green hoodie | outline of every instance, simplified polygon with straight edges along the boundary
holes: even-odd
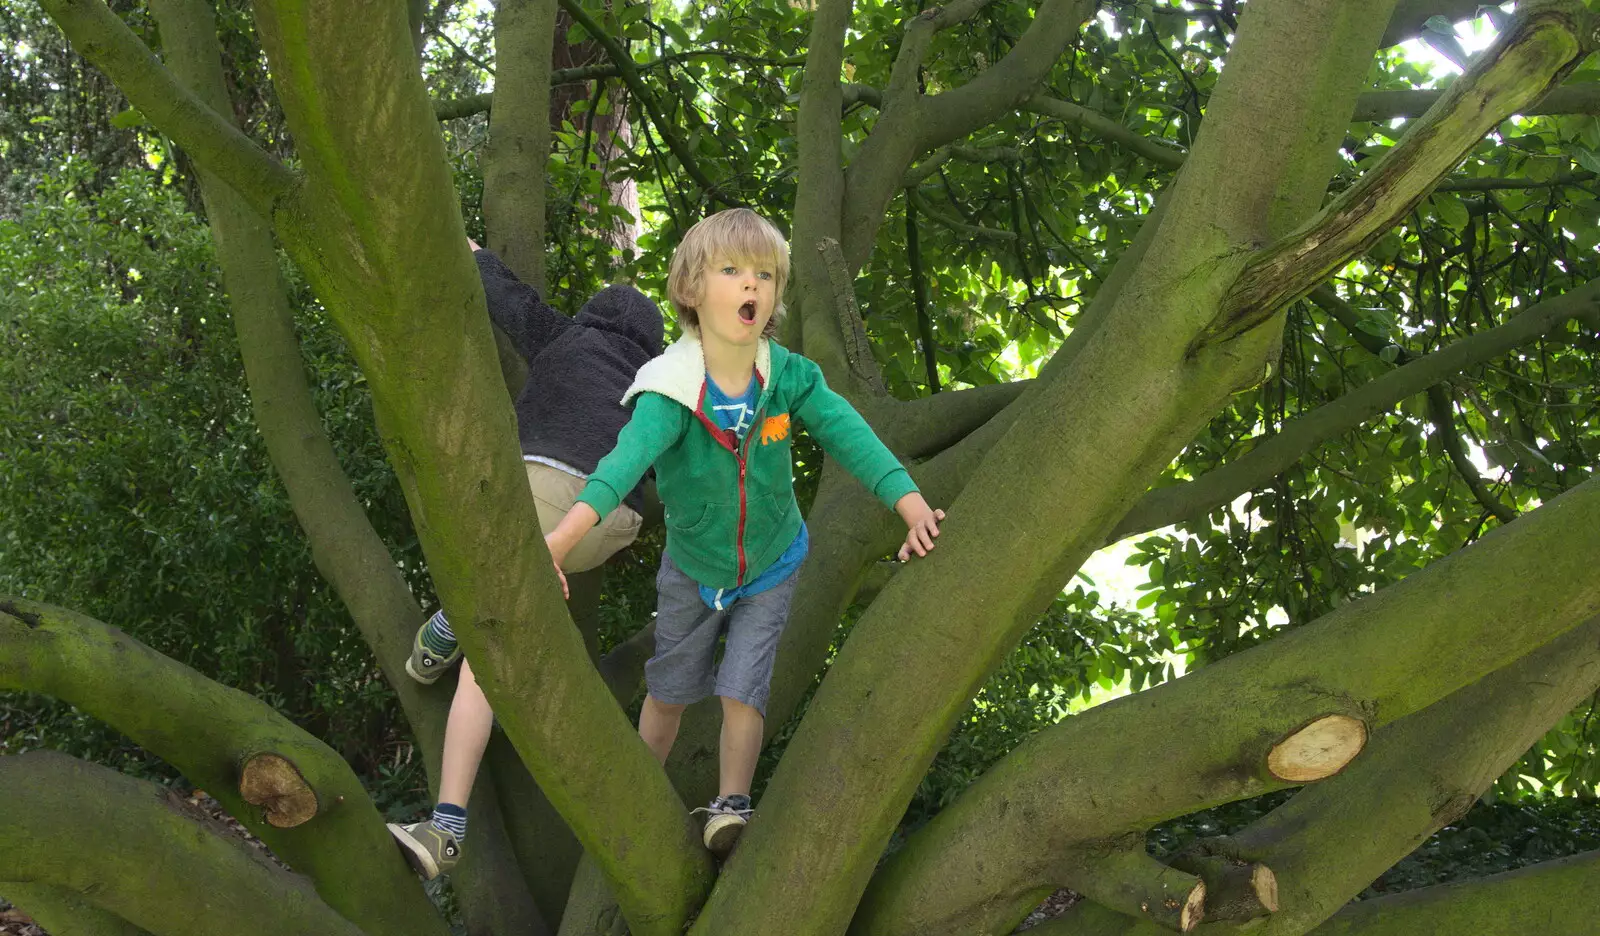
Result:
[[[697,337],[688,334],[642,367],[622,403],[633,401],[633,413],[611,453],[601,460],[579,499],[605,517],[653,464],[666,515],[668,555],[694,581],[713,588],[734,588],[746,584],[777,560],[798,534],[802,520],[793,489],[791,450],[794,421],[802,422],[816,441],[891,510],[902,496],[917,490],[908,473],[848,402],[829,388],[817,364],[766,339],[757,351],[756,372],[761,385],[755,419],[741,446],[730,431],[719,429],[706,408],[704,351]]]

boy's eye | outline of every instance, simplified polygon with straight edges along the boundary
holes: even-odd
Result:
[[[759,277],[764,280],[772,280],[772,273],[768,271],[760,271],[758,274]]]
[[[735,267],[731,266],[724,266],[721,271],[724,275],[734,275],[737,271]]]

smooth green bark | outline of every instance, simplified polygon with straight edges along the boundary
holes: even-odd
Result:
[[[362,930],[322,902],[304,881],[282,870],[240,840],[228,838],[205,826],[210,819],[163,787],[52,752],[35,752],[0,759],[0,834],[0,879],[45,883],[91,897],[96,905],[146,930],[164,936],[213,936],[220,933],[254,933],[266,936],[362,936]]]

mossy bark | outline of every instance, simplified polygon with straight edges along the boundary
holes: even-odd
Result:
[[[8,599],[0,601],[0,688],[41,692],[70,703],[116,728],[206,789],[280,857],[311,879],[330,906],[362,927],[387,933],[437,936],[446,929],[399,855],[381,817],[347,763],[337,753],[253,696],[221,685],[156,652],[118,630],[81,615],[47,605]],[[274,827],[263,809],[247,803],[239,791],[241,765],[265,751],[291,762],[319,804],[315,818],[290,828]]]
[[[219,933],[316,934],[323,936],[363,936],[362,930],[324,903],[302,878],[285,871],[243,842],[207,827],[209,818],[165,788],[52,752],[34,752],[0,760],[0,857],[0,879],[26,878],[82,895],[97,906],[145,930],[167,936],[214,936]]]
[[[1600,480],[1594,480],[1397,584],[1282,637],[1165,685],[1099,707],[1046,730],[1014,750],[908,842],[879,872],[856,917],[857,932],[874,934],[960,932],[1011,927],[1030,909],[1019,898],[1044,884],[1072,886],[1072,875],[1057,863],[1071,860],[1082,842],[1142,831],[1165,819],[1283,787],[1266,769],[1267,754],[1278,742],[1315,718],[1335,712],[1361,719],[1374,729],[1420,709],[1531,652],[1600,611],[1600,581],[1587,571],[1600,551]],[[1129,750],[1151,752],[1137,785],[1124,785]],[[1516,586],[1535,579],[1545,585],[1534,595]],[[996,895],[1017,895],[1018,902],[996,906]]]
[[[0,881],[0,895],[25,912],[45,930],[55,936],[148,936],[147,931],[92,903],[88,899],[74,891],[50,884]]]

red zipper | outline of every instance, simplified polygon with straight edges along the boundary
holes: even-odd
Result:
[[[704,381],[695,414],[708,431],[720,444],[735,456],[738,469],[739,510],[736,534],[736,550],[738,566],[738,586],[745,584],[744,580],[747,569],[747,560],[743,544],[745,533],[747,509],[746,494],[746,458],[737,441],[737,436],[734,430],[722,430],[704,413],[703,408],[707,389]]]

